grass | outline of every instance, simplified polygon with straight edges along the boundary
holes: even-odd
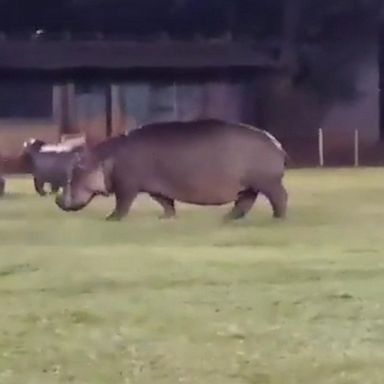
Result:
[[[382,384],[384,375],[384,235],[384,179],[382,169],[341,170],[290,170],[285,181],[290,194],[289,218],[284,222],[273,222],[268,204],[261,198],[247,219],[224,225],[220,219],[229,207],[205,208],[178,205],[179,219],[159,222],[160,207],[144,197],[135,204],[129,218],[123,223],[107,223],[102,220],[112,208],[113,200],[99,199],[81,213],[71,214],[59,211],[50,197],[40,199],[32,190],[31,180],[9,179],[8,194],[0,203],[0,384],[100,383],[167,384],[181,383],[190,384],[309,384]]]

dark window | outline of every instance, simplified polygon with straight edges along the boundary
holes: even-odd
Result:
[[[0,83],[0,118],[48,118],[52,117],[52,86],[49,84],[42,84],[34,83],[30,84],[26,83]]]
[[[78,94],[88,94],[96,92],[101,90],[101,87],[90,83],[76,83],[75,86],[75,93]]]

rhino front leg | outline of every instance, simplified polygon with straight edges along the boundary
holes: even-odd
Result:
[[[115,194],[116,202],[115,208],[111,214],[105,219],[108,221],[119,221],[123,219],[129,212],[131,206],[133,202],[137,195],[137,191],[132,191],[128,192],[122,193],[117,193]]]

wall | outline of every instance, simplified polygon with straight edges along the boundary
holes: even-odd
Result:
[[[106,101],[105,88],[102,86],[93,85],[85,89],[75,86],[76,89],[74,102],[75,108],[74,117],[75,131],[80,132],[86,132],[96,138],[104,139],[106,135]]]
[[[220,81],[209,81],[197,83],[185,82],[153,83],[145,82],[124,83],[119,85],[121,90],[122,106],[127,119],[127,128],[133,128],[156,121],[168,121],[177,119],[184,121],[201,118],[220,118],[232,121],[237,121],[244,120],[243,111],[243,94],[242,89],[244,85],[239,82],[235,83]]]
[[[0,156],[14,156],[21,153],[23,142],[27,139],[32,137],[41,139],[50,142],[57,142],[59,137],[59,130],[57,125],[51,120],[12,119],[0,119]]]
[[[18,156],[22,150],[22,145],[25,140],[31,137],[39,138],[43,140],[54,142],[58,139],[59,135],[58,124],[55,123],[56,119],[54,115],[53,101],[54,95],[52,84],[35,80],[26,81],[3,79],[0,82],[0,155],[8,157]]]
[[[220,118],[232,121],[245,121],[250,119],[245,114],[246,96],[244,90],[246,84],[240,82],[208,81],[196,83],[186,82],[179,82],[134,81],[116,83],[112,84],[113,135],[156,121],[187,120],[202,118]],[[75,119],[76,131],[84,131],[103,138],[106,133],[106,86],[101,84],[93,84],[87,86],[75,85]],[[250,115],[253,120],[257,110],[256,106],[252,106]]]

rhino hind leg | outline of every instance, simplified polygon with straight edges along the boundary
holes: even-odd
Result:
[[[162,215],[160,215],[159,219],[166,219],[175,217],[176,215],[175,205],[174,200],[167,197],[163,195],[157,194],[150,194],[151,198],[161,205],[163,209],[164,210]]]
[[[269,187],[262,191],[265,195],[269,201],[272,207],[273,213],[273,218],[285,218],[286,215],[288,196],[287,192],[280,179],[279,181],[270,185]]]
[[[231,211],[226,214],[224,218],[226,221],[231,220],[235,220],[243,218],[251,209],[258,195],[258,191],[255,191],[250,189],[245,191],[240,192],[236,201]]]

